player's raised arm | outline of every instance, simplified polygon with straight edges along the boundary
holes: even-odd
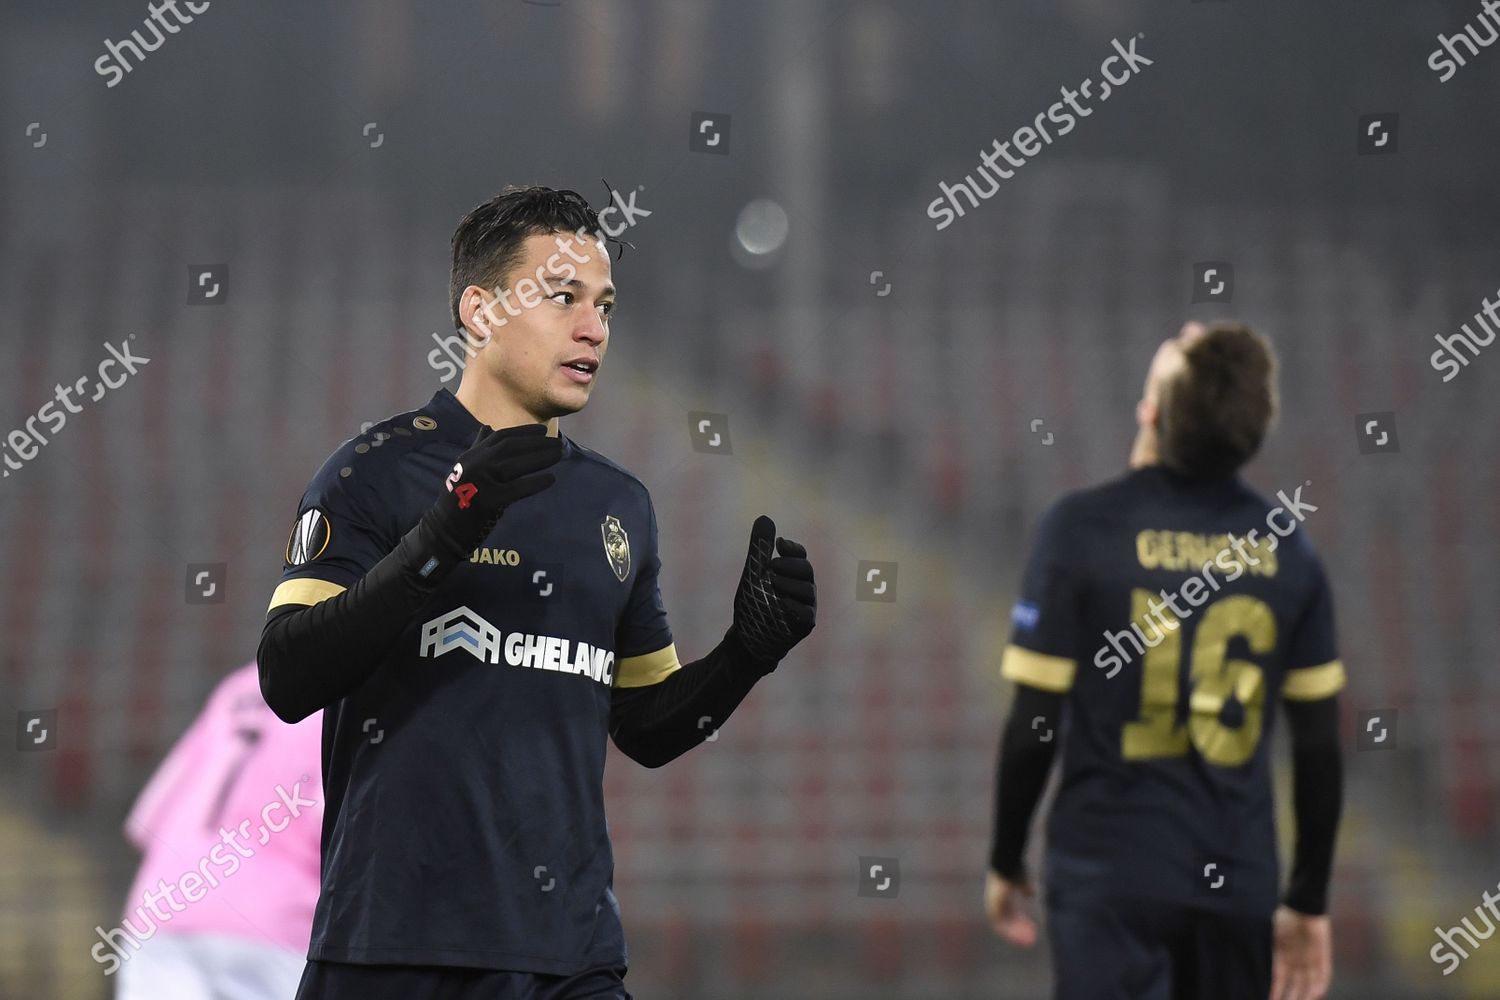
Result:
[[[485,427],[459,461],[440,496],[410,531],[366,572],[357,574],[383,546],[376,519],[346,492],[330,485],[303,505],[288,551],[286,573],[271,602],[257,655],[263,697],[279,718],[294,723],[350,694],[377,668],[416,610],[454,566],[485,540],[508,505],[547,488],[555,478],[545,470],[561,458],[560,439],[546,435],[542,423],[491,431]]]
[[[734,599],[733,622],[719,645],[702,659],[678,666],[673,646],[659,653],[625,657],[620,662],[610,713],[610,733],[617,746],[631,758],[648,767],[659,767],[707,739],[725,722],[757,680],[774,670],[791,649],[810,633],[815,624],[816,594],[812,567],[801,544],[776,536],[774,521],[763,515],[754,522],[747,558]],[[659,614],[658,635],[665,634],[665,618],[657,586],[653,515],[652,570],[638,581],[648,619]]]

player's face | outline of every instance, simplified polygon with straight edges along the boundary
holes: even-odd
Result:
[[[602,368],[609,337],[609,320],[615,296],[609,255],[604,243],[569,233],[535,234],[523,243],[524,254],[508,276],[505,288],[489,308],[491,341],[481,355],[490,373],[527,412],[544,421],[583,409]],[[585,372],[569,363],[581,363]]]

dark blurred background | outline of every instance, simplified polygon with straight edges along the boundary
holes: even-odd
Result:
[[[762,511],[809,547],[820,577],[820,627],[711,742],[659,772],[612,753],[606,784],[634,993],[641,998],[966,998],[1047,996],[1046,954],[1011,951],[989,933],[980,908],[999,725],[1010,694],[997,669],[1022,560],[1040,511],[1061,493],[1120,473],[1134,432],[1133,409],[1153,348],[1189,318],[1242,317],[1272,337],[1283,357],[1281,424],[1246,477],[1266,494],[1307,482],[1308,530],[1328,565],[1351,682],[1345,700],[1349,789],[1333,894],[1338,998],[1500,996],[1500,943],[1485,943],[1449,977],[1429,957],[1435,926],[1454,926],[1500,883],[1500,673],[1497,669],[1500,346],[1444,381],[1428,357],[1500,291],[1500,47],[1481,51],[1444,83],[1427,62],[1439,38],[1483,23],[1476,3],[1112,0],[1008,3],[612,0],[323,4],[215,1],[111,87],[95,62],[148,17],[145,3],[7,1],[0,20],[0,433],[8,433],[123,343],[150,363],[79,413],[0,483],[0,703],[16,749],[0,755],[0,998],[103,1000],[111,987],[89,954],[97,926],[116,923],[136,860],[119,829],[132,798],[220,678],[252,657],[299,495],[324,457],[368,423],[422,404],[450,372],[428,357],[448,332],[448,239],[463,213],[511,182],[576,188],[602,208],[612,186],[642,209],[613,275],[620,290],[609,361],[591,404],[562,429],[637,473],[653,491],[661,527],[664,597],[684,657],[702,655],[723,633],[750,523]],[[1031,122],[1130,38],[1151,62],[954,224],[938,232],[926,206],[978,166],[980,152]],[[858,895],[861,857],[897,858],[901,883],[886,899]],[[1377,710],[1396,722],[1390,748],[1357,750],[1357,713]],[[1230,264],[1233,288],[1204,303],[1203,262]],[[861,589],[866,562],[890,563],[888,601]],[[731,450],[707,448],[690,414],[714,414]],[[45,711],[54,729],[41,747],[26,720]]]

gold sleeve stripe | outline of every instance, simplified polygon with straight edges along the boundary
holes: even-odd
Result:
[[[1071,688],[1076,670],[1076,662],[1072,659],[1039,653],[1011,644],[1006,646],[1002,657],[1001,676],[1006,679],[1054,692],[1065,692]]]
[[[1336,660],[1319,666],[1295,669],[1288,671],[1282,690],[1283,697],[1289,700],[1318,700],[1332,696],[1345,687],[1346,675],[1341,660]]]
[[[343,592],[345,587],[325,581],[312,578],[300,578],[281,582],[274,592],[268,607],[268,611],[280,605],[291,604],[314,605]]]
[[[655,652],[638,656],[622,658],[616,666],[616,686],[626,688],[649,686],[660,682],[681,667],[674,643]]]

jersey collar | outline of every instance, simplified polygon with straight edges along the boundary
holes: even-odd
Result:
[[[1138,479],[1170,488],[1175,491],[1195,492],[1203,496],[1234,496],[1244,491],[1245,486],[1237,472],[1209,478],[1194,478],[1185,476],[1158,462],[1132,471]]]
[[[481,426],[480,422],[447,387],[440,387],[425,408],[437,422],[435,432],[443,439],[460,445],[467,449],[473,442]],[[562,443],[562,455],[566,459],[575,447],[559,428],[558,436]]]

